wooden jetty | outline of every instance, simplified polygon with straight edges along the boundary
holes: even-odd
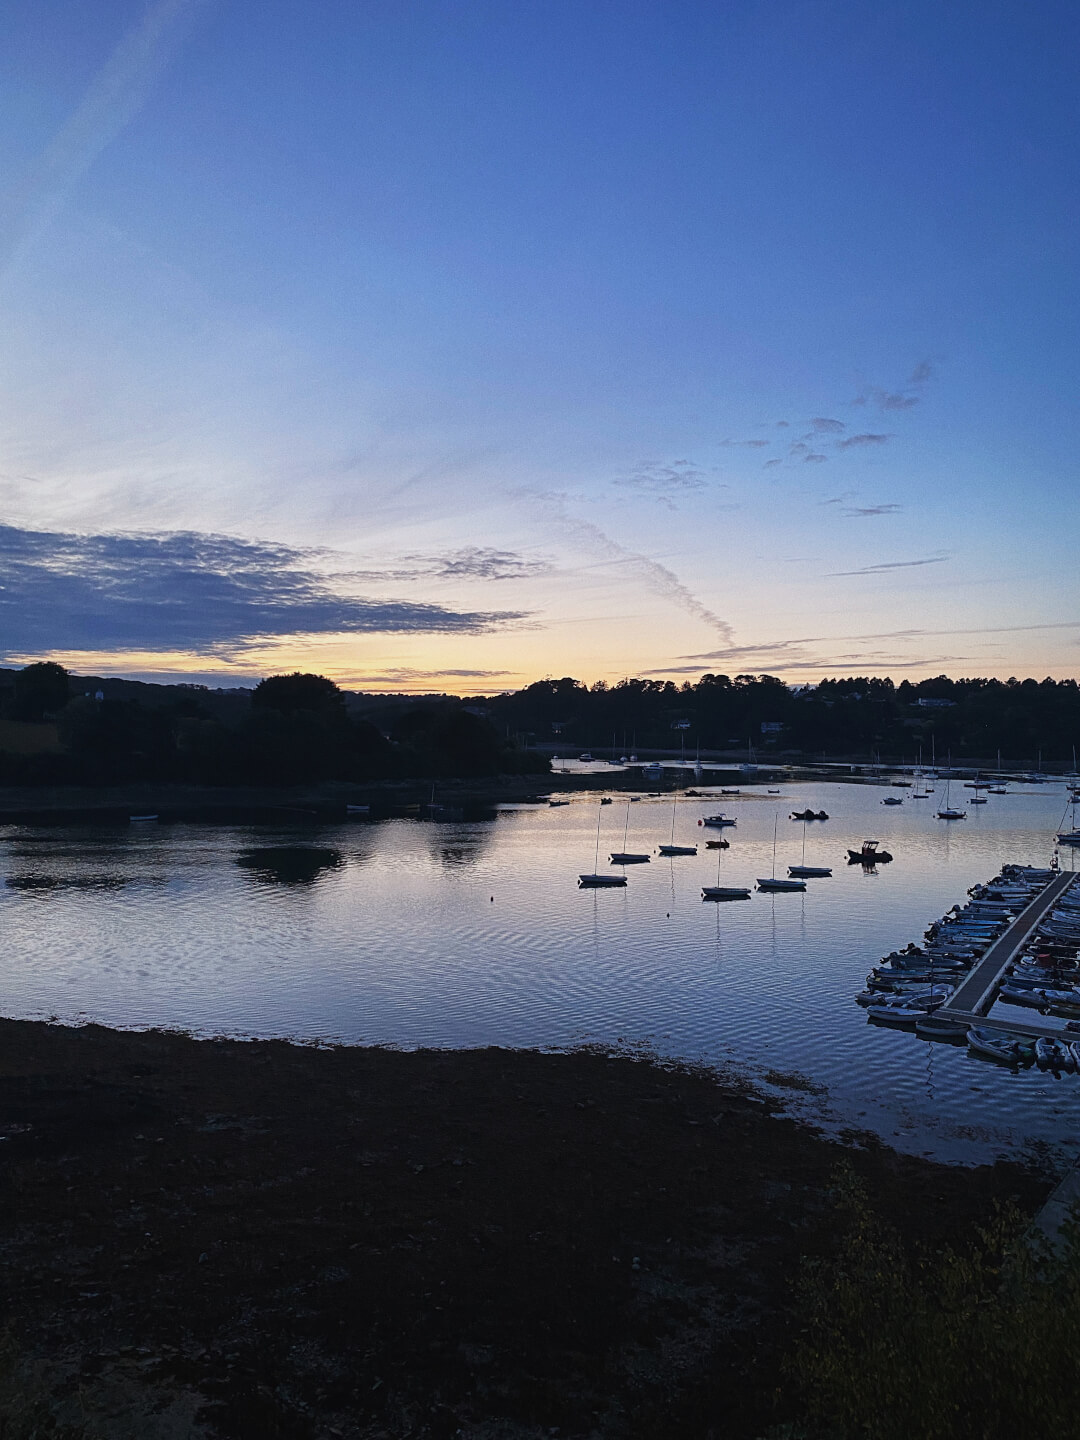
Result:
[[[1003,1022],[986,1018],[986,1013],[993,1004],[1009,966],[1043,919],[1054,907],[1076,878],[1074,873],[1065,873],[1053,878],[989,947],[946,1005],[934,1012],[937,1016],[973,1026],[1021,1034],[1074,1040],[1077,1033],[1017,1022]]]

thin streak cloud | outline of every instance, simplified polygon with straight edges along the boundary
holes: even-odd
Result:
[[[640,553],[629,550],[612,539],[597,525],[570,515],[566,508],[565,497],[551,492],[525,492],[528,498],[541,506],[546,520],[571,538],[627,565],[648,588],[696,619],[716,630],[725,643],[730,643],[733,634],[731,626],[707,607],[665,566]]]
[[[918,567],[946,562],[950,557],[944,554],[912,560],[888,562],[874,564],[851,570],[838,572],[829,572],[829,578],[875,574],[900,569]]]
[[[73,188],[101,152],[124,130],[145,102],[154,81],[180,39],[180,22],[192,15],[206,0],[156,0],[124,37],[91,83],[81,103],[40,156],[25,182],[14,190],[7,212],[0,221],[0,279],[4,278],[15,261],[52,223]]]

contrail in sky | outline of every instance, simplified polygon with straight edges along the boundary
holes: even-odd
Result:
[[[81,103],[38,158],[24,182],[9,195],[0,224],[0,279],[4,279],[17,259],[50,226],[75,184],[144,104],[152,84],[174,48],[180,22],[206,0],[155,0],[134,27],[123,37],[91,83]]]
[[[529,498],[541,503],[545,508],[547,518],[571,537],[585,542],[635,571],[648,588],[714,629],[726,645],[733,644],[733,631],[731,626],[700,602],[672,571],[658,562],[640,553],[628,550],[610,538],[602,529],[591,522],[569,515],[562,496],[548,492],[528,492]]]

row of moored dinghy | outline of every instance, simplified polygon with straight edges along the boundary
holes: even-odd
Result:
[[[968,904],[957,906],[927,929],[923,942],[890,954],[867,977],[867,988],[856,997],[875,1022],[912,1028],[925,1038],[965,1041],[974,1054],[1016,1067],[1033,1065],[1060,1074],[1080,1069],[1080,893],[1067,889],[1011,962],[997,996],[1001,1000],[1064,1019],[1066,1032],[1076,1031],[1076,1040],[1050,1036],[1034,1037],[989,1026],[975,1027],[946,1015],[937,1015],[986,950],[1059,873],[1055,869],[1008,865],[992,882],[971,889]]]

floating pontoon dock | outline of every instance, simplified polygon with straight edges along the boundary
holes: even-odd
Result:
[[[1008,969],[1045,916],[1051,911],[1076,878],[1074,873],[1066,873],[1053,878],[989,947],[947,1003],[936,1011],[936,1016],[969,1025],[1034,1036],[1076,1040],[1076,1033],[1016,1023],[1011,1020],[1007,1023],[986,1019],[986,1013],[993,1004]]]

